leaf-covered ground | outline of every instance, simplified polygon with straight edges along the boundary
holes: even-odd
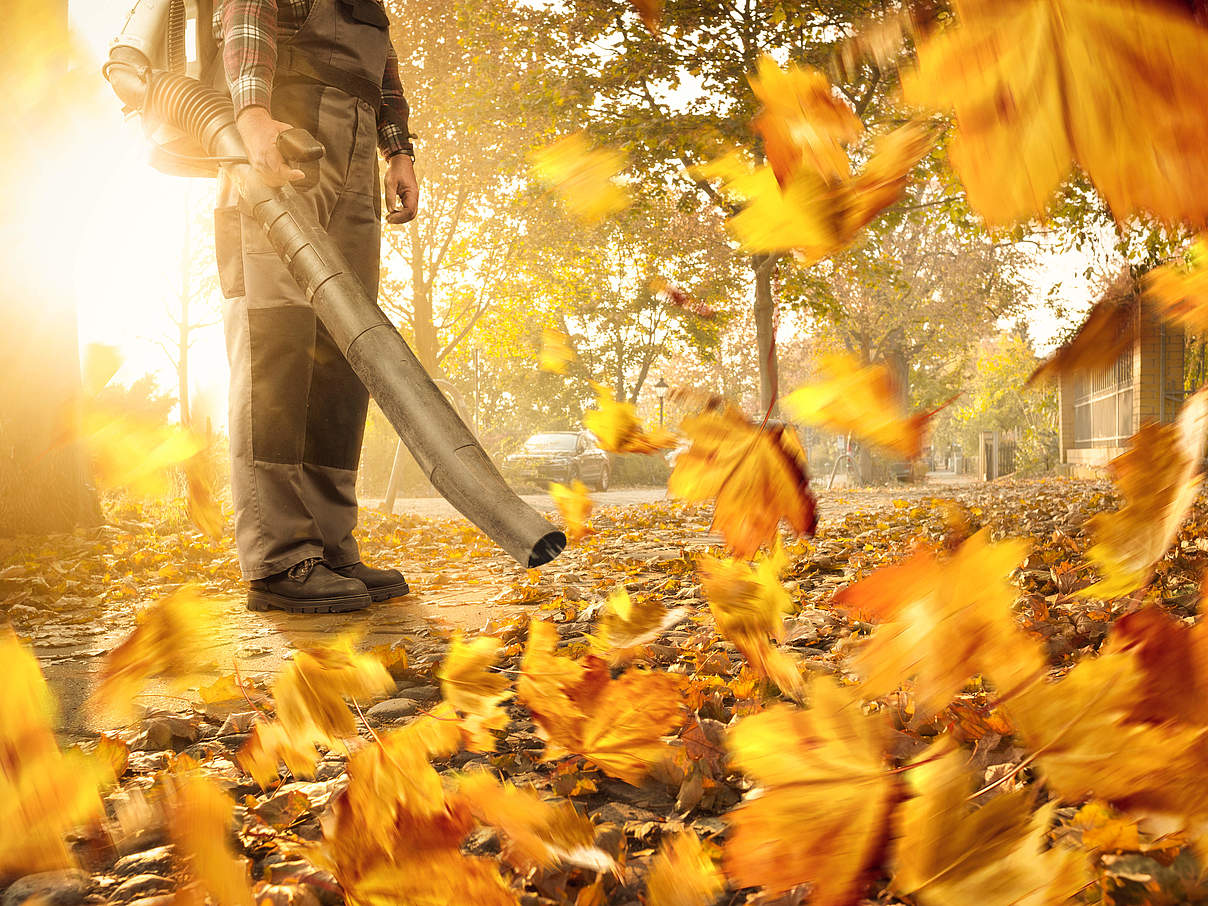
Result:
[[[688,713],[675,752],[636,785],[608,776],[579,756],[546,761],[544,741],[527,706],[511,700],[495,751],[437,754],[432,765],[446,775],[478,764],[546,796],[567,798],[594,823],[595,843],[618,867],[602,874],[574,864],[506,871],[507,881],[526,903],[642,903],[652,857],[661,841],[688,827],[711,847],[725,840],[729,813],[751,786],[726,759],[726,727],[784,696],[752,670],[736,646],[720,637],[700,585],[699,563],[715,544],[706,508],[667,503],[599,511],[590,534],[544,571],[524,571],[510,564],[478,532],[461,522],[366,515],[365,550],[374,561],[404,564],[414,578],[414,595],[353,619],[278,616],[266,621],[242,610],[232,559],[224,543],[207,541],[163,511],[122,513],[112,526],[4,549],[3,600],[11,624],[32,644],[67,711],[63,723],[88,751],[99,741],[119,754],[120,780],[105,796],[107,819],[77,831],[70,844],[85,873],[61,881],[92,902],[131,902],[177,890],[181,867],[170,848],[169,776],[195,761],[237,801],[238,845],[252,862],[252,879],[289,883],[264,889],[277,901],[336,902],[342,897],[332,878],[291,856],[298,843],[321,840],[334,796],[347,785],[346,754],[324,754],[312,780],[277,779],[262,789],[235,760],[256,725],[273,714],[268,689],[290,646],[309,647],[351,627],[388,668],[392,689],[357,704],[360,738],[372,747],[377,734],[429,717],[441,699],[440,666],[447,656],[454,622],[441,619],[443,602],[470,638],[480,631],[500,640],[496,672],[513,680],[519,674],[531,617],[552,622],[560,651],[578,655],[593,649],[607,599],[623,586],[634,603],[681,609],[678,620],[632,650],[633,661],[674,675]],[[1020,625],[1044,641],[1056,675],[1099,646],[1119,613],[1141,602],[1119,599],[1113,607],[1072,594],[1094,581],[1085,564],[1082,526],[1089,515],[1116,505],[1106,484],[1047,480],[823,495],[823,525],[814,541],[789,541],[783,581],[792,602],[783,647],[808,674],[851,678],[853,653],[873,627],[830,607],[834,593],[881,566],[900,561],[918,543],[951,548],[984,526],[997,538],[1027,538],[1032,551],[1014,576]],[[220,631],[209,647],[206,680],[192,688],[141,697],[153,710],[130,726],[106,726],[100,711],[69,712],[96,681],[92,664],[131,628],[134,606],[175,590],[188,578],[204,587],[195,604]],[[971,747],[974,764],[1001,793],[1027,781],[1026,756],[986,690],[972,682],[940,713],[924,720],[906,699],[888,699],[894,725],[893,757],[903,762],[918,756],[944,730]],[[1201,501],[1147,594],[1178,618],[1195,614],[1207,551],[1197,539],[1208,512]],[[1120,860],[1118,902],[1126,902],[1127,876],[1172,872],[1162,883],[1179,886],[1179,862],[1137,854],[1102,855],[1104,872]],[[485,822],[466,838],[465,852],[499,859],[501,834]],[[1087,816],[1069,807],[1058,814],[1058,827],[1083,835]],[[742,891],[725,895],[724,902],[744,902]]]

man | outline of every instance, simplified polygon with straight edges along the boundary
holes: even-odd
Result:
[[[238,208],[234,186],[223,180],[216,220],[216,247],[227,308],[224,315],[231,372],[230,427],[236,543],[243,575],[250,582],[248,608],[312,613],[355,610],[408,592],[407,582],[398,570],[374,569],[362,563],[353,533],[357,519],[355,481],[369,396],[253,219]],[[276,145],[279,134],[296,126],[310,131],[326,149],[317,185],[299,194],[347,258],[371,298],[377,298],[381,205],[378,149],[386,159],[387,222],[402,225],[415,217],[418,199],[407,112],[382,0],[226,0],[216,9],[215,23],[223,42],[223,67],[250,162],[264,181],[277,187],[304,175],[287,165]]]

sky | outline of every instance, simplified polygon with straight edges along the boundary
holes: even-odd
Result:
[[[116,378],[126,384],[150,372],[164,391],[175,394],[177,380],[173,364],[159,344],[172,341],[174,328],[167,311],[177,304],[188,211],[200,217],[212,204],[214,181],[167,176],[155,172],[148,163],[149,144],[137,119],[124,120],[114,96],[111,117],[104,120],[89,153],[89,192],[81,194],[76,220],[86,238],[69,267],[73,271],[81,344],[104,343],[118,346],[126,362]],[[1048,351],[1069,323],[1056,318],[1043,304],[1055,285],[1073,317],[1087,311],[1094,289],[1081,274],[1091,261],[1085,253],[1046,251],[1037,252],[1030,276],[1032,302],[1031,335],[1039,351]],[[221,327],[200,330],[192,355],[192,393],[202,414],[211,417],[216,427],[225,424],[226,364]],[[69,6],[73,30],[97,67],[107,54],[109,42],[119,32],[132,0],[72,0]],[[197,229],[192,230],[192,254],[209,253],[209,241],[198,247]],[[217,314],[211,306],[207,320]]]

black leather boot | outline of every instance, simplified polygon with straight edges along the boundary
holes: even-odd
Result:
[[[361,562],[334,568],[334,572],[341,576],[358,580],[363,583],[373,602],[380,602],[404,596],[409,593],[409,585],[401,572],[393,569],[378,569],[370,567]]]
[[[364,584],[356,579],[338,575],[327,567],[319,558],[309,558],[278,574],[251,582],[248,595],[248,609],[255,611],[274,609],[298,613],[331,613],[353,611],[369,607],[371,600]]]

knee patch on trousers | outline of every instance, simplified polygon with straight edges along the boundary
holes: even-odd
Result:
[[[255,461],[294,464],[302,463],[305,445],[309,388],[312,374],[316,319],[312,309],[300,306],[278,306],[269,308],[249,308],[247,312],[250,350],[251,392],[252,456]]]

